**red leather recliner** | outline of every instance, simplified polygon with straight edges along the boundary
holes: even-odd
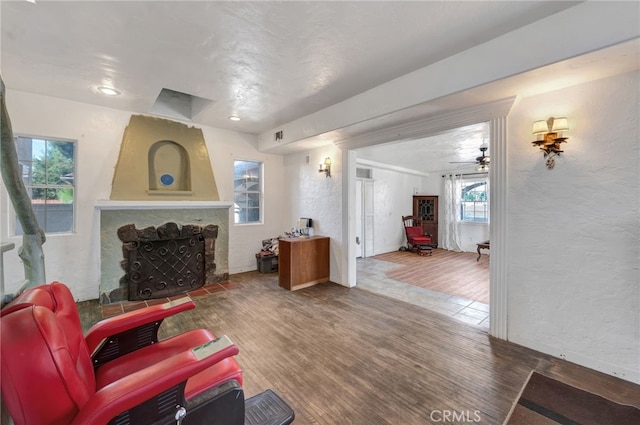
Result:
[[[193,330],[159,341],[157,337],[158,328],[164,318],[195,307],[189,297],[128,313],[99,322],[84,335],[73,296],[65,285],[55,282],[26,290],[1,311],[1,376],[2,400],[16,424],[52,425],[63,424],[175,424],[178,418],[183,418],[182,424],[245,424],[245,406],[242,388],[242,371],[233,357],[239,349],[225,336],[216,339],[208,330]],[[272,401],[289,407],[269,390],[259,395],[268,403]],[[288,410],[279,424],[293,422],[293,412]],[[247,405],[256,406],[249,398]]]

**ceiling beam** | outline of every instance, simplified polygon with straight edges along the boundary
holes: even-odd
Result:
[[[499,80],[640,37],[638,22],[639,4],[635,2],[584,2],[423,68],[400,77],[336,104],[258,135],[258,149],[264,152],[373,119]],[[278,131],[283,131],[284,137],[276,141],[272,135]]]

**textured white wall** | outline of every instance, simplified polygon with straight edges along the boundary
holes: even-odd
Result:
[[[76,233],[66,235],[49,235],[44,246],[47,280],[60,280],[70,285],[76,297],[81,300],[98,298],[99,264],[100,254],[98,228],[98,215],[94,209],[95,200],[109,199],[113,174],[122,139],[122,135],[131,113],[54,98],[7,90],[7,106],[15,133],[77,140]],[[222,129],[202,127],[221,199],[233,200],[233,160],[237,158],[264,161],[265,165],[265,225],[232,226],[229,230],[229,273],[256,269],[255,253],[261,249],[261,240],[279,234],[283,228],[282,209],[284,196],[281,190],[283,183],[283,156],[263,154],[256,150],[257,141],[255,136]],[[1,205],[0,241],[16,243],[16,248],[5,254],[5,286],[8,293],[16,290],[18,283],[24,276],[21,262],[17,254],[22,238],[11,237],[8,226],[9,218],[8,196],[2,184]]]
[[[130,114],[110,109],[94,107],[69,101],[8,90],[7,95],[7,106],[14,133],[77,140],[76,179],[75,234],[47,235],[47,242],[43,245],[47,281],[58,280],[68,284],[78,299],[98,298],[99,260],[99,234],[95,232],[97,219],[93,206],[95,199],[109,199],[114,167],[116,163],[123,131]],[[8,197],[2,184],[3,218],[1,225],[2,241],[10,241],[16,243],[16,249],[5,254],[5,286],[8,293],[16,289],[15,284],[24,278],[22,263],[17,254],[22,239],[9,236]]]
[[[640,251],[639,247],[640,233],[640,135],[638,117],[640,78],[637,72],[593,82],[533,97],[521,99],[508,119],[508,336],[511,341],[635,382],[640,382]],[[546,170],[542,153],[530,145],[532,121],[566,115],[570,124],[569,141],[554,170]]]
[[[233,160],[240,159],[264,162],[264,183],[263,224],[230,225],[229,232],[229,273],[233,274],[256,269],[256,263],[255,254],[261,250],[262,240],[278,236],[287,225],[283,217],[283,212],[286,208],[285,195],[282,190],[284,174],[283,169],[283,157],[279,155],[272,155],[258,152],[256,148],[256,136],[227,130],[209,127],[202,127],[203,132],[209,153],[221,200],[233,200]],[[233,215],[230,215],[230,223],[233,223]]]
[[[489,239],[489,225],[485,223],[480,223],[466,222],[461,224],[461,249],[465,252],[477,252],[477,244],[485,241]],[[490,251],[484,250],[483,249],[482,254],[490,255]]]
[[[373,167],[374,185],[374,255],[398,250],[402,245],[406,246],[406,239],[401,217],[405,215],[411,215],[413,210],[412,199],[415,189],[421,194],[422,186],[422,177],[405,173],[390,170],[378,169]]]
[[[288,202],[282,210],[284,225],[282,232],[296,226],[298,218],[302,217],[313,218],[314,234],[330,237],[330,281],[337,283],[342,283],[341,275],[343,267],[341,258],[343,249],[342,232],[342,152],[334,146],[329,146],[309,151],[287,155],[284,159],[284,184],[282,188],[283,196]],[[328,156],[332,159],[331,177],[327,178],[324,173],[318,173],[318,164]]]

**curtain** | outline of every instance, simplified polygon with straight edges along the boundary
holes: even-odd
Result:
[[[461,247],[460,212],[462,183],[460,175],[447,175],[445,178],[444,203],[444,229],[442,241],[442,248],[458,252],[462,251]]]

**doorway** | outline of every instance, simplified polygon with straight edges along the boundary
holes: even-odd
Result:
[[[363,250],[366,245],[362,243],[369,233],[363,226],[365,218],[363,211],[363,182],[356,178],[355,186],[356,230],[356,240],[361,242],[356,248],[356,276],[357,284],[366,289],[373,289],[385,295],[403,298],[408,302],[432,309],[489,330],[489,302],[482,302],[472,299],[466,299],[458,295],[444,293],[389,277],[403,272],[398,272],[399,263],[379,258],[377,254],[398,250],[400,246],[406,243],[404,239],[394,247],[385,251],[375,250],[365,254]],[[421,179],[427,183],[417,184],[412,179],[409,184],[411,193],[405,197],[411,203],[411,196],[417,193],[442,195],[442,173],[447,172],[476,172],[476,157],[480,157],[479,148],[486,145],[489,137],[489,124],[485,123],[472,125],[474,131],[478,131],[476,126],[481,126],[483,132],[479,139],[464,146],[454,145],[452,149],[457,147],[463,151],[460,159],[469,159],[461,165],[449,165],[452,161],[438,172],[427,172]],[[489,265],[487,255],[482,256],[484,271],[476,261],[476,244],[490,238],[486,235],[483,240],[468,240],[463,253],[441,250],[433,257],[439,261],[449,254],[466,258],[455,259],[449,257],[452,267],[462,270],[462,266],[455,265],[454,260],[476,268],[464,271],[476,280],[478,275],[484,275],[484,285],[489,286]],[[392,149],[414,158],[425,149],[422,147],[408,147],[408,141],[392,143]],[[361,149],[354,151],[356,164],[376,163],[376,159],[367,156],[361,159]],[[398,218],[397,222],[390,222],[397,232],[401,232]],[[428,136],[415,143],[429,143],[432,136]],[[390,157],[390,148],[382,153],[382,158]],[[436,145],[436,153],[438,147],[442,148],[447,142],[439,141]],[[373,229],[377,237],[380,232],[383,239],[387,233]],[[396,170],[402,175],[401,165],[395,163]],[[383,192],[387,182],[382,177],[381,186]],[[407,206],[405,214],[411,214],[412,206]],[[381,219],[375,216],[376,227],[380,225]],[[381,144],[371,147],[372,150],[386,146]],[[414,260],[419,261],[425,259],[415,256]],[[456,141],[464,138],[457,134]],[[434,136],[442,138],[444,132]],[[375,195],[385,198],[384,193]],[[374,248],[379,248],[380,243],[376,243]],[[375,209],[380,210],[380,204]],[[446,158],[450,160],[459,158]],[[399,215],[394,213],[389,216]],[[373,171],[377,171],[375,165]]]
[[[466,183],[457,186],[457,196],[450,201],[444,190],[445,180],[443,172],[420,175],[416,170],[392,168],[382,162],[388,150],[384,151],[374,166],[371,157],[365,159],[373,168],[378,186],[375,193],[380,202],[371,205],[375,235],[386,240],[374,241],[375,251],[366,256],[360,255],[357,261],[357,284],[362,288],[437,312],[489,331],[489,260],[486,254],[476,260],[477,243],[489,239],[487,197],[488,178],[486,173],[471,172],[477,164],[464,164],[468,173],[464,177]],[[414,252],[398,249],[407,247],[401,216],[413,214],[423,218],[433,215],[433,226],[426,229],[434,242],[440,241],[439,249],[432,250],[429,256],[421,256]],[[448,225],[443,219],[448,205],[458,204],[458,208],[453,208],[459,229],[459,246],[443,246],[450,238],[445,230],[438,239],[438,216],[442,228]],[[356,226],[358,233],[362,229],[362,182],[356,179],[356,218],[361,218]],[[482,143],[488,127],[485,123],[477,141],[468,141],[469,145]],[[445,145],[448,135],[439,135],[439,141],[433,142],[436,147]],[[411,143],[403,143],[395,146],[415,153],[419,148],[407,148]],[[422,210],[424,205],[416,200],[430,200],[431,209]],[[429,137],[414,143],[430,143]]]
[[[374,223],[374,181],[370,178],[357,178],[356,183],[356,190],[355,203],[356,235],[355,239],[356,247],[356,258],[365,258],[373,255],[374,251],[375,230]],[[370,177],[372,169],[366,169]]]
[[[489,147],[492,161],[489,173],[492,185],[490,203],[491,226],[490,231],[491,248],[490,277],[490,315],[489,334],[500,339],[508,339],[507,328],[507,270],[508,258],[507,233],[507,175],[506,171],[507,116],[513,105],[515,96],[435,116],[419,121],[414,121],[393,127],[392,131],[379,131],[363,134],[336,142],[336,146],[342,150],[342,161],[346,171],[343,181],[343,198],[345,202],[342,211],[344,249],[342,257],[345,267],[342,273],[344,286],[353,287],[357,285],[357,263],[355,254],[355,190],[357,155],[356,150],[363,146],[371,146],[397,140],[437,134],[452,128],[487,121],[490,127]]]

